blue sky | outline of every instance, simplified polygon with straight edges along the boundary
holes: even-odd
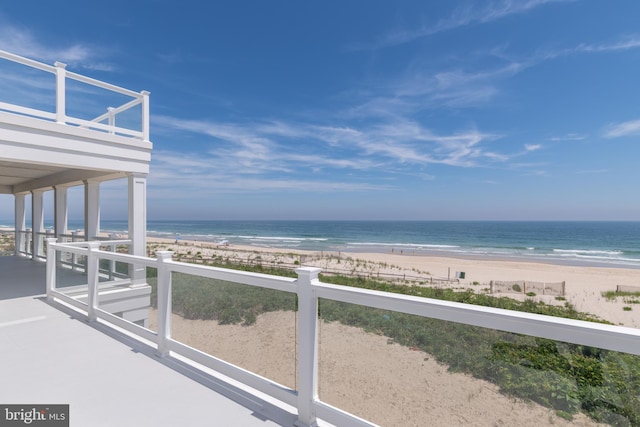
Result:
[[[0,3],[0,48],[47,63],[66,62],[69,70],[138,91],[151,91],[151,137],[154,147],[148,185],[149,219],[493,219],[640,220],[640,23],[640,3],[634,0],[598,1],[575,0],[469,1],[326,1],[320,2],[266,1],[111,1],[98,7],[84,1],[46,2],[27,0]],[[102,218],[114,219],[126,217],[124,182],[102,186]],[[12,217],[6,206],[1,208],[0,217]]]

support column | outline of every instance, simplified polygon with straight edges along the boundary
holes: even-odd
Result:
[[[132,242],[129,251],[130,254],[138,256],[146,256],[146,174],[130,174],[128,177],[128,230],[129,238]],[[146,267],[138,265],[132,265],[129,271],[133,286],[146,284]]]
[[[43,198],[44,190],[32,190],[32,239],[33,243],[32,252],[33,250],[32,257],[34,260],[43,255],[44,232],[44,209]]]
[[[64,186],[54,186],[54,198],[55,214],[54,223],[55,237],[60,241],[61,236],[68,233],[68,196],[67,198],[68,191],[68,187]]]
[[[84,225],[85,241],[93,240],[100,234],[100,212],[99,189],[100,183],[96,181],[84,181],[85,198],[84,203]]]
[[[14,254],[18,256],[23,249],[24,251],[25,243],[26,215],[26,210],[25,199],[26,195],[23,193],[21,194],[15,194],[14,207],[15,239],[15,243]]]

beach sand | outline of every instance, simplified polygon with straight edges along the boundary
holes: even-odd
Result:
[[[559,417],[551,410],[540,405],[502,395],[494,384],[463,374],[447,372],[447,367],[438,363],[426,353],[410,349],[388,341],[386,337],[366,332],[359,328],[321,321],[319,327],[319,395],[321,400],[383,426],[463,426],[537,426],[544,425],[567,426],[599,426],[582,414],[575,415],[571,422]],[[296,387],[296,366],[295,313],[279,311],[261,314],[253,326],[219,325],[216,321],[188,320],[176,315],[172,316],[172,337],[231,363],[292,388]],[[150,314],[150,328],[156,329],[156,313],[153,309]]]
[[[177,244],[172,240],[149,238],[150,251],[171,250],[177,255],[173,258],[200,256],[210,258],[226,259],[264,265],[294,266],[296,262],[301,266],[319,267],[325,271],[339,271],[345,274],[357,274],[411,279],[411,283],[421,286],[431,286],[429,281],[434,280],[434,286],[458,289],[472,289],[477,292],[487,292],[491,281],[514,281],[521,280],[552,283],[565,282],[565,299],[579,311],[589,313],[617,325],[640,328],[640,304],[626,303],[624,297],[609,301],[601,294],[606,291],[615,291],[618,285],[635,287],[640,291],[640,270],[608,267],[593,267],[551,264],[510,260],[458,258],[392,253],[334,253],[275,249],[247,246],[218,246],[212,243],[189,241],[181,241]],[[555,295],[536,295],[532,297],[515,293],[500,293],[496,296],[506,296],[518,299],[531,298],[550,304],[563,305],[566,301],[556,299]],[[456,272],[465,272],[465,279],[446,281],[448,277],[454,280]]]

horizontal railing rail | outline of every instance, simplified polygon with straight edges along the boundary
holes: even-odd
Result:
[[[86,255],[87,248],[94,242],[98,243],[100,247],[107,247],[109,251],[103,251],[115,255],[108,260],[108,264],[106,268],[102,267],[97,271],[107,280],[124,279],[129,279],[128,273],[117,272],[116,263],[118,261],[126,263],[131,261],[127,258],[118,259],[117,247],[128,246],[132,244],[132,240],[128,239],[124,240],[107,240],[104,237],[102,240],[86,241],[65,242],[65,251],[63,252],[72,256],[65,259],[58,259],[60,264],[76,271],[82,272],[86,271],[86,264],[78,261],[78,256]],[[76,234],[72,237],[78,237]]]
[[[171,259],[173,252],[159,251],[157,259],[103,251],[99,250],[100,242],[89,242],[84,246],[59,243],[49,238],[47,270],[47,299],[58,298],[86,311],[90,320],[103,319],[154,343],[160,356],[174,352],[195,362],[219,372],[297,408],[299,426],[315,426],[317,417],[340,426],[369,426],[374,424],[321,401],[318,396],[318,306],[320,298],[486,328],[638,355],[640,355],[640,329],[603,324],[425,298],[324,283],[318,279],[319,268],[304,267],[297,269],[298,279],[177,262]],[[298,319],[297,335],[298,355],[298,390],[292,389],[238,367],[171,338],[171,292],[173,272],[289,292],[297,295]],[[157,333],[129,322],[97,307],[98,276],[97,265],[99,258],[157,268],[158,322]],[[56,256],[56,251],[71,252],[88,256],[88,304],[83,304],[56,290]]]
[[[12,112],[17,113],[22,115],[45,119],[51,121],[56,121],[56,115],[57,114],[22,106],[19,106],[3,102],[0,102],[0,110],[3,110]]]
[[[39,69],[43,71],[47,71],[55,74],[55,67],[47,64],[40,63],[40,62],[1,50],[0,51],[0,57],[32,68]]]
[[[0,49],[0,58],[39,70],[51,73],[56,76],[55,90],[56,94],[55,105],[55,112],[50,112],[4,102],[0,102],[0,110],[11,112],[17,114],[53,121],[63,124],[71,125],[108,133],[121,135],[149,142],[149,107],[148,102],[149,92],[145,91],[137,92],[66,70],[66,64],[56,62],[54,66],[45,64],[4,51]],[[74,80],[79,82],[133,98],[134,99],[116,107],[107,107],[105,113],[91,120],[87,120],[76,117],[68,116],[66,112],[66,79]],[[136,130],[115,126],[115,116],[141,104],[141,123],[140,130]],[[105,120],[109,120],[107,124],[99,123]]]

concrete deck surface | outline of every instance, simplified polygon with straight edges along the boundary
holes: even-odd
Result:
[[[49,304],[44,297],[44,264],[19,257],[0,257],[0,404],[70,404],[70,426],[137,426],[179,427],[194,426],[292,426],[296,418],[289,408],[195,369],[177,358],[158,358],[154,353],[154,348],[100,323],[87,323],[85,317],[58,303]]]

